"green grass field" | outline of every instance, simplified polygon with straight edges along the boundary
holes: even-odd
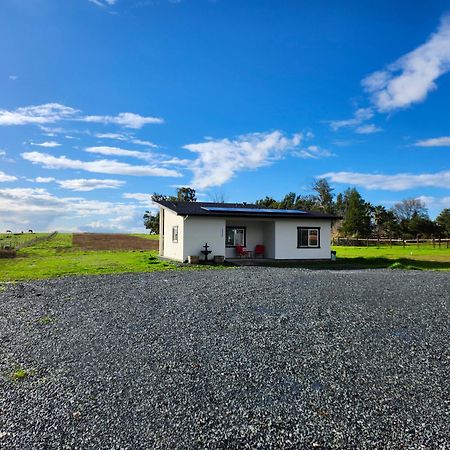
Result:
[[[72,234],[58,234],[51,239],[23,249],[19,251],[15,259],[0,259],[0,282],[39,279],[72,275],[83,275],[106,274],[133,272],[147,272],[194,268],[158,259],[156,251],[83,251],[72,246]],[[204,266],[194,267],[205,268]]]
[[[11,246],[13,249],[31,240],[49,235],[49,233],[34,233],[12,234],[0,233],[0,248],[4,248],[6,246]]]
[[[223,268],[223,266],[190,266],[164,261],[159,259],[156,251],[85,251],[72,246],[72,234],[58,234],[48,241],[44,241],[18,251],[17,257],[13,259],[0,259],[0,282],[38,279],[74,275],[110,274],[132,272],[148,272],[170,270],[183,270],[193,268]],[[422,270],[443,270],[450,271],[450,249],[421,245],[419,249],[413,245],[406,247],[334,247],[337,252],[337,262],[312,262],[294,265],[298,267],[303,267],[313,269],[329,269],[340,270],[344,269],[383,268],[415,269]],[[144,234],[139,236],[149,239],[158,239],[159,236]],[[286,266],[292,267],[292,264],[274,263],[269,265],[281,267]],[[44,234],[25,235],[37,237]]]

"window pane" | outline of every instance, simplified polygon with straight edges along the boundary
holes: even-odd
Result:
[[[177,241],[178,243],[178,226],[173,226],[172,231],[172,241],[176,243]]]
[[[244,245],[244,230],[242,229],[235,229],[235,244],[233,245]]]
[[[299,236],[298,240],[299,242],[299,246],[303,247],[307,247],[308,245],[308,230],[306,229],[299,229]]]
[[[227,228],[226,231],[226,245],[229,246],[233,246],[234,244],[234,230],[229,228]]]
[[[318,245],[318,230],[316,229],[310,229],[309,232],[309,240],[308,245],[313,247],[317,247]]]

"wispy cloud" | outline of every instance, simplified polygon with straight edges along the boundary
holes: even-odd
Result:
[[[423,101],[429,93],[437,88],[435,80],[450,70],[450,15],[446,15],[442,20],[436,32],[432,34],[427,42],[403,56],[385,69],[372,73],[361,82],[364,88],[371,96],[371,100],[379,112],[388,112],[402,108],[406,108],[415,103]]]
[[[55,141],[45,141],[47,142],[37,143],[31,142],[30,144],[34,146],[38,146],[46,148],[53,148],[61,146],[61,144]]]
[[[147,208],[151,209],[156,210],[157,208],[153,203],[151,194],[145,193],[125,193],[121,196],[126,199],[131,199],[135,200],[140,204],[141,204]]]
[[[105,159],[92,161],[84,161],[71,159],[64,156],[55,157],[49,154],[37,152],[26,152],[21,154],[22,158],[31,162],[50,169],[64,169],[83,170],[88,172],[137,176],[179,177],[182,175],[178,171],[149,165],[133,165],[113,160],[109,160]]]
[[[98,123],[105,124],[114,124],[133,129],[137,129],[147,124],[160,124],[164,123],[164,119],[157,117],[145,117],[138,114],[126,112],[127,113],[121,113],[116,116],[100,115],[96,115],[86,116],[78,120],[86,122]]]
[[[11,111],[0,109],[0,125],[5,126],[16,125],[39,124],[45,124],[54,122],[65,119],[72,118],[78,111],[73,108],[56,103],[42,104],[44,105],[23,107]]]
[[[254,169],[267,165],[280,158],[289,150],[298,148],[302,140],[302,134],[295,134],[291,137],[287,137],[280,131],[248,134],[240,136],[233,140],[227,139],[214,140],[210,139],[205,142],[187,145],[183,147],[198,156],[191,166],[194,176],[191,184],[197,188],[203,188],[219,186],[230,180],[237,172]]]
[[[326,149],[324,149],[316,145],[308,145],[310,146],[293,151],[291,155],[304,159],[320,159],[326,157],[334,156],[333,153]]]
[[[56,181],[55,178],[51,177],[37,177],[33,180],[29,180],[31,181],[35,181],[37,183],[50,183]]]
[[[96,5],[101,7],[114,6],[117,2],[119,0],[87,0],[90,2]]]
[[[16,81],[18,78],[18,76],[16,75],[9,75],[8,78],[12,81]]]
[[[336,183],[360,186],[370,190],[387,190],[398,191],[411,189],[419,187],[433,187],[450,189],[450,171],[444,171],[433,173],[414,174],[402,173],[390,175],[354,172],[330,172],[322,174],[317,178],[327,178]]]
[[[382,128],[375,126],[377,125],[371,124],[364,124],[366,125],[362,125],[356,128],[355,131],[358,134],[371,134],[375,133],[383,131],[382,130]]]
[[[154,154],[149,152],[145,152],[133,150],[124,149],[115,147],[105,146],[98,146],[94,147],[89,147],[84,150],[89,153],[99,154],[107,156],[118,156],[131,157],[140,159],[148,161],[155,161],[156,158]]]
[[[0,126],[26,125],[30,124],[43,125],[54,123],[64,120],[79,121],[81,122],[106,124],[114,124],[125,128],[138,129],[148,124],[161,124],[165,122],[161,117],[142,116],[136,113],[126,112],[120,113],[114,116],[110,115],[83,115],[80,110],[56,103],[42,104],[44,105],[22,107],[12,110],[8,110],[0,109]],[[56,131],[49,130],[48,132],[55,133]]]
[[[437,208],[439,209],[450,208],[450,196],[441,197],[425,196],[419,196],[417,199],[422,201],[429,208]]]
[[[414,145],[420,147],[450,147],[450,136],[444,136],[446,137],[431,138],[417,141]]]
[[[1,171],[0,170],[0,182],[7,182],[16,181],[17,179],[17,177],[9,175]]]
[[[334,132],[342,128],[355,127],[360,125],[364,122],[372,118],[374,114],[371,108],[358,108],[355,112],[353,117],[348,119],[327,121]]]
[[[70,179],[68,180],[58,180],[57,183],[63,188],[75,191],[85,192],[100,189],[115,189],[119,188],[126,183],[123,181],[111,179]]]

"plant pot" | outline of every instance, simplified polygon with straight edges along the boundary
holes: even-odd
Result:
[[[199,256],[197,255],[190,255],[192,256],[188,256],[188,260],[189,264],[199,264]]]
[[[215,264],[223,264],[224,262],[224,256],[222,255],[214,255],[213,259]]]

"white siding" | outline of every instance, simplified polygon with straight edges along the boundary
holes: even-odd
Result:
[[[183,252],[183,233],[184,223],[183,216],[179,216],[172,211],[166,208],[161,208],[164,209],[164,218],[163,223],[164,233],[163,240],[164,238],[162,256],[168,258],[173,259],[179,261],[184,261]],[[172,242],[172,232],[173,226],[178,226],[178,242],[176,243]]]
[[[204,256],[200,253],[205,243],[208,243],[209,249],[213,252],[209,255],[209,259],[215,255],[220,255],[225,256],[225,218],[214,218],[198,217],[192,216],[194,217],[187,217],[184,223],[184,260],[187,260],[188,256],[199,255],[197,256],[203,257]]]
[[[278,219],[275,224],[275,259],[330,259],[331,241],[331,220],[314,220],[310,219],[306,220]],[[320,248],[297,248],[297,227],[320,227]]]

